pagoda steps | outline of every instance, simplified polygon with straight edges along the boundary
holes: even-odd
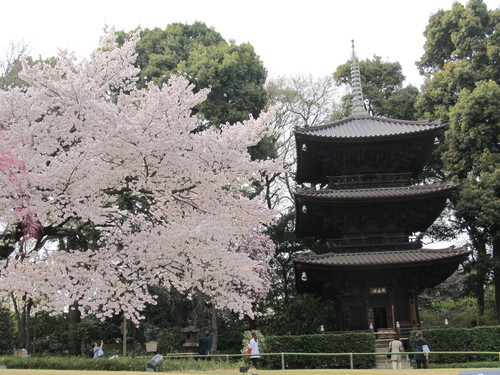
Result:
[[[376,359],[375,368],[378,369],[392,369],[392,365],[391,361],[386,354],[379,354],[381,355],[376,355]],[[387,353],[388,351],[389,344],[392,339],[376,339],[376,353]],[[406,356],[403,352],[402,357],[402,369],[411,369],[412,367],[407,354]]]

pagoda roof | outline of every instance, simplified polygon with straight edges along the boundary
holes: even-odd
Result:
[[[333,268],[362,268],[369,267],[371,268],[406,267],[410,266],[415,267],[430,264],[435,265],[439,263],[443,263],[456,262],[467,256],[470,252],[466,246],[457,248],[453,246],[442,249],[427,249],[423,248],[414,250],[404,250],[346,253],[330,253],[318,255],[314,254],[300,255],[295,257],[294,263],[307,266]]]
[[[343,141],[350,140],[358,140],[378,138],[389,138],[397,136],[406,136],[416,134],[432,132],[443,129],[447,126],[443,121],[432,121],[428,120],[422,121],[413,121],[393,119],[366,115],[356,115],[335,122],[319,126],[303,127],[297,127],[294,132],[297,136],[302,135],[321,138],[319,139],[335,139]]]
[[[319,190],[309,189],[297,189],[294,196],[299,199],[315,200],[338,201],[352,200],[381,199],[386,200],[412,198],[416,198],[420,196],[431,195],[438,193],[448,192],[458,186],[453,182],[424,185],[417,185],[394,187],[376,187],[370,188],[348,189],[336,190],[338,189],[323,189]]]

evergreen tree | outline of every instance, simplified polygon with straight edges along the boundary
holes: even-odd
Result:
[[[465,6],[456,1],[451,10],[441,10],[430,17],[425,33],[426,39],[424,54],[418,63],[421,72],[426,78],[416,105],[421,117],[436,119],[441,118],[450,120],[445,142],[438,150],[441,163],[434,169],[441,172],[434,177],[457,180],[460,187],[452,202],[456,221],[449,221],[459,230],[465,231],[469,236],[475,254],[467,269],[470,273],[469,282],[478,301],[478,323],[482,322],[481,318],[484,312],[484,288],[493,275],[498,318],[500,323],[500,270],[498,261],[500,249],[498,243],[500,177],[498,173],[499,158],[498,153],[500,130],[498,110],[499,96],[498,86],[500,75],[498,56],[500,48],[497,26],[500,21],[500,10],[489,10],[482,0],[472,0]]]

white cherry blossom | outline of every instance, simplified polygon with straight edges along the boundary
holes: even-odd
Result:
[[[40,301],[46,309],[58,312],[76,302],[83,314],[94,313],[102,319],[120,313],[137,322],[146,304],[155,302],[148,292],[147,285],[160,284],[188,293],[202,292],[219,307],[251,315],[252,301],[268,292],[270,273],[268,262],[273,252],[272,242],[262,232],[275,213],[269,210],[257,199],[250,200],[240,192],[265,171],[280,171],[280,163],[270,160],[253,162],[246,150],[269,132],[272,112],[239,124],[196,132],[197,122],[191,109],[206,98],[207,89],[196,92],[186,79],[174,76],[161,88],[150,84],[144,89],[136,89],[135,38],[118,47],[112,29],[101,39],[101,48],[87,61],[78,62],[73,54],[62,50],[55,65],[44,63],[24,66],[22,77],[29,87],[0,93],[0,119],[8,129],[1,134],[0,150],[9,150],[15,158],[23,162],[28,178],[25,190],[41,227],[37,238],[23,257],[12,254],[6,266],[0,272],[1,293],[22,292]],[[87,248],[65,241],[66,250],[57,250],[50,236],[64,238],[93,229],[99,232],[99,238]],[[4,189],[0,199],[3,213],[14,209]],[[9,231],[11,222],[2,217]]]

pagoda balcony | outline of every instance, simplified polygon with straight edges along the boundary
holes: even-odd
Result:
[[[352,175],[332,176],[328,176],[328,188],[337,190],[344,189],[366,188],[381,187],[408,186],[412,184],[411,173],[373,173],[371,174],[360,174]]]
[[[422,247],[422,243],[416,239],[403,234],[380,234],[378,235],[369,235],[349,236],[345,236],[341,238],[333,239],[330,242],[331,250],[335,252],[371,251],[378,250],[378,249],[385,250],[397,249],[400,250],[410,250],[419,249]]]

